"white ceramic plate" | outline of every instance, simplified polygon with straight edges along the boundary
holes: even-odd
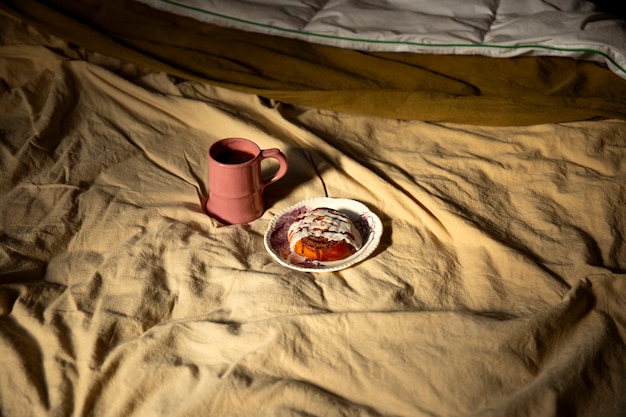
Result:
[[[264,243],[267,250],[278,263],[295,270],[310,272],[330,272],[340,270],[351,266],[365,259],[372,254],[378,245],[382,236],[383,227],[379,217],[371,211],[363,204],[355,200],[339,198],[320,197],[302,201],[283,210],[274,216],[265,234]],[[288,229],[298,215],[304,212],[319,207],[326,207],[338,210],[349,216],[362,236],[363,246],[355,253],[344,260],[324,262],[312,260],[291,252],[287,236]]]

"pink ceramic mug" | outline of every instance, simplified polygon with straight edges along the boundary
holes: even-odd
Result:
[[[264,212],[263,190],[266,186],[280,179],[286,174],[288,166],[285,155],[276,148],[261,150],[258,145],[248,139],[240,138],[227,138],[218,141],[209,148],[208,155],[208,186],[209,192],[206,208],[209,215],[226,224],[241,224],[250,222],[260,217]],[[264,179],[261,172],[261,161],[267,158],[275,158],[279,163],[278,171]]]

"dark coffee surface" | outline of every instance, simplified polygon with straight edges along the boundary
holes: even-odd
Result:
[[[226,164],[239,164],[247,162],[253,159],[254,155],[248,152],[241,150],[236,150],[228,149],[218,154],[215,158],[218,162]]]

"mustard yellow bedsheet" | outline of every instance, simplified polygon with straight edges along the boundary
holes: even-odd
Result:
[[[0,416],[42,416],[409,416],[621,416],[626,408],[626,209],[626,122],[617,119],[504,127],[391,119],[283,104],[251,94],[184,79],[81,48],[4,16],[0,24]],[[334,273],[296,272],[276,263],[263,247],[263,236],[274,214],[298,201],[321,196],[352,198],[365,204],[383,220],[384,233],[377,251],[361,263]],[[266,189],[265,215],[248,225],[225,226],[205,215],[201,206],[207,193],[206,150],[215,140],[231,136],[248,137],[263,146],[283,149],[291,165],[287,177]]]

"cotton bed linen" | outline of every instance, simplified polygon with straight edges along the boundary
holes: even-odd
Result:
[[[502,127],[387,119],[281,104],[249,94],[189,81],[89,51],[4,16],[1,20],[0,180],[0,416],[504,416],[622,416],[626,407],[626,307],[626,210],[626,122],[615,119]],[[335,273],[298,273],[275,263],[263,247],[263,235],[274,214],[303,199],[321,196],[351,198],[363,202],[383,220],[384,236],[374,255],[359,264]],[[206,150],[215,140],[237,135],[284,151],[291,165],[287,177],[266,189],[267,210],[261,218],[245,226],[225,226],[205,215],[201,206],[206,195]]]
[[[71,0],[4,0],[0,5],[8,14],[69,42],[119,59],[180,77],[255,95],[279,102],[340,112],[390,118],[494,126],[531,125],[607,118],[626,120],[626,76],[607,67],[605,57],[626,55],[626,48],[619,49],[620,40],[626,37],[625,22],[603,13],[574,14],[586,24],[578,27],[565,17],[573,10],[594,8],[587,2],[530,2],[535,13],[525,18],[553,22],[564,20],[570,24],[564,31],[572,37],[594,34],[603,39],[590,38],[583,44],[576,42],[563,54],[544,45],[518,49],[514,57],[504,59],[448,48],[441,50],[427,48],[421,53],[356,49],[307,41],[300,38],[276,36],[204,22],[198,18],[164,11],[134,0]],[[601,44],[607,32],[613,45],[611,55]],[[229,5],[254,3],[229,1],[216,3]],[[206,10],[216,7],[215,2],[204,2]],[[371,8],[369,2],[349,3]],[[547,14],[535,10],[540,4]],[[502,49],[479,47],[479,51]],[[597,46],[589,47],[590,41],[597,41]]]
[[[574,57],[605,62],[617,73],[626,78],[626,37],[623,20],[614,14],[607,13],[606,2],[590,1],[499,0],[441,0],[437,2],[326,0],[300,1],[268,0],[135,0],[174,15],[186,16],[194,20],[245,31],[303,40],[309,42],[365,51],[426,53],[504,57],[527,55],[541,56],[545,55]]]

